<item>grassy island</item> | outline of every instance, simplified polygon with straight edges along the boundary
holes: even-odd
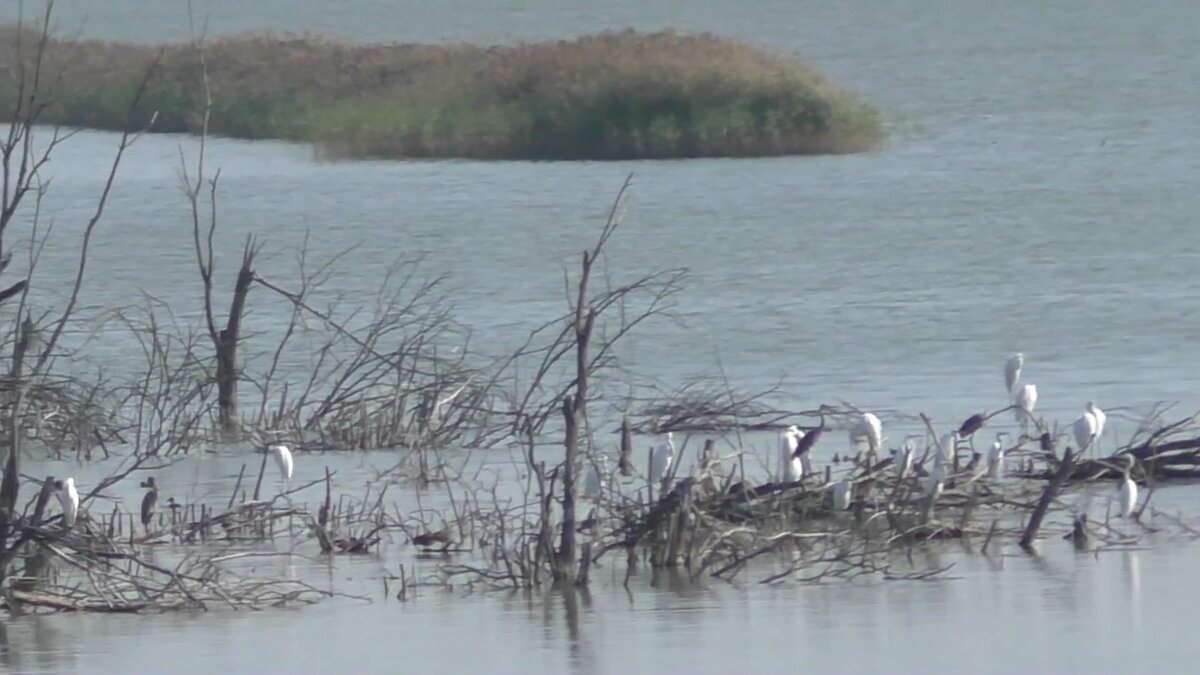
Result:
[[[607,159],[754,156],[855,152],[871,148],[882,136],[879,116],[873,108],[803,64],[718,35],[620,31],[573,39],[503,46],[392,44],[359,45],[310,36],[258,35],[211,40],[203,47],[212,98],[210,132],[238,138],[308,141],[327,155],[356,158]],[[157,111],[154,132],[198,132],[205,100],[199,52],[190,44],[151,46],[95,41],[50,39],[46,48],[48,106],[42,121],[98,129],[122,129],[134,91],[161,50],[162,56],[136,114],[144,120]],[[28,62],[39,36],[25,32],[18,51],[15,27],[0,29],[0,59],[11,74],[22,57]],[[11,117],[16,87],[9,77],[0,79],[0,115]]]

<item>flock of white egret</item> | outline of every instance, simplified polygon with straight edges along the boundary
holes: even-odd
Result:
[[[806,430],[792,424],[783,432],[776,475],[778,481],[799,482],[814,473],[811,452],[826,428],[823,411],[818,426]],[[935,501],[944,489],[948,464],[952,462],[960,440],[969,439],[989,420],[987,414],[974,414],[957,429],[943,434],[932,448],[933,467],[920,482],[923,491]],[[1025,361],[1023,353],[1014,353],[1004,364],[1005,385],[1013,400],[1016,420],[1024,429],[1033,416],[1038,397],[1037,387],[1031,383],[1020,384]],[[1107,415],[1092,401],[1088,401],[1081,416],[1074,421],[1072,428],[1076,449],[1081,454],[1095,449],[1105,429]],[[881,419],[871,412],[862,412],[849,431],[850,447],[856,449],[866,444],[869,456],[877,455],[885,440]],[[971,465],[975,479],[999,480],[1003,478],[1006,438],[1012,439],[1008,431],[997,432],[984,463],[977,454]],[[648,479],[655,485],[664,485],[677,459],[673,433],[668,432],[664,442],[651,450]],[[63,523],[68,529],[74,525],[79,507],[79,497],[73,477],[53,482],[63,515]],[[1130,475],[1134,463],[1132,456],[1127,455],[1116,502],[1120,516],[1129,517],[1137,501],[1137,486]],[[597,500],[608,485],[609,475],[607,457],[602,455],[585,475],[583,498]],[[891,450],[895,471],[903,477],[911,474],[917,449],[915,442],[921,435],[909,435],[899,448]],[[286,490],[294,471],[293,454],[286,444],[276,443],[268,446],[267,452],[273,457]],[[833,507],[838,510],[848,509],[853,499],[853,482],[847,474],[832,489]],[[157,488],[152,477],[141,485],[150,488],[142,502],[142,521],[147,527],[157,502]]]

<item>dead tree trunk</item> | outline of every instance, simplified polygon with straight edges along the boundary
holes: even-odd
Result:
[[[239,373],[237,355],[240,333],[240,326],[249,289],[254,278],[253,265],[256,249],[251,238],[248,238],[244,248],[243,257],[236,284],[226,327],[213,336],[217,362],[216,378],[218,391],[219,418],[222,431],[228,434],[235,434],[240,428],[240,421],[237,396]]]
[[[574,315],[576,368],[575,395],[564,397],[563,412],[566,424],[563,508],[563,529],[554,580],[560,584],[573,584],[576,578],[577,552],[575,519],[576,482],[581,430],[586,428],[587,422],[588,379],[590,368],[589,344],[595,319],[595,311],[590,306],[588,299],[588,284],[595,255],[585,251],[582,257],[582,272],[579,284]]]

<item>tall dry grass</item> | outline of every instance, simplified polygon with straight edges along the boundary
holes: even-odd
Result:
[[[312,142],[329,154],[356,157],[449,157],[575,159],[774,155],[860,151],[879,141],[882,131],[876,110],[803,64],[721,36],[624,31],[603,33],[574,40],[488,47],[470,45],[350,44],[312,36],[253,35],[210,41],[204,49],[213,101],[212,133],[247,138],[277,138]],[[51,40],[48,46],[53,102],[46,121],[95,128],[116,128],[123,124],[129,99],[160,48],[108,42]],[[155,130],[167,132],[197,131],[204,98],[198,55],[192,45],[167,45],[140,114],[158,113]],[[28,63],[33,43],[28,33],[17,50],[16,27],[0,28],[0,58],[11,73],[23,58]],[[9,78],[0,83],[0,114],[10,111],[14,86]]]

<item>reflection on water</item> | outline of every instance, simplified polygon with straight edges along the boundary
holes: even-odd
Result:
[[[1003,356],[1020,348],[1043,397],[1038,409],[1066,421],[1095,398],[1122,435],[1119,405],[1143,409],[1161,398],[1200,406],[1198,279],[1200,100],[1190,83],[1200,68],[1200,3],[935,1],[918,10],[894,0],[804,4],[769,1],[734,10],[725,2],[656,3],[537,0],[518,4],[459,0],[437,4],[271,0],[237,7],[207,1],[215,30],[328,29],[356,37],[409,39],[549,36],[631,24],[721,30],[802,54],[882,105],[895,126],[888,147],[860,156],[736,161],[604,163],[314,162],[308,148],[278,143],[213,142],[209,162],[223,169],[218,257],[234,261],[247,232],[264,235],[277,253],[264,253],[258,272],[285,279],[306,229],[321,256],[366,240],[329,289],[359,298],[397,253],[425,253],[430,270],[450,272],[461,320],[476,331],[475,345],[492,355],[503,353],[533,325],[561,311],[561,268],[588,242],[625,173],[636,172],[633,200],[611,254],[622,275],[685,264],[693,273],[672,322],[649,323],[623,354],[638,374],[674,382],[720,361],[732,381],[746,390],[781,384],[792,408],[845,398],[880,411],[891,434],[890,410],[930,411],[938,423],[1008,403],[1000,384]],[[1190,633],[1200,554],[1190,542],[1151,539],[1144,550],[1077,554],[1067,541],[1047,540],[1036,557],[996,541],[984,556],[952,545],[922,554],[929,563],[954,565],[946,582],[759,586],[748,580],[696,589],[669,574],[640,573],[626,593],[616,561],[598,570],[588,597],[422,590],[411,603],[383,599],[381,578],[414,561],[412,549],[394,541],[378,557],[247,561],[255,570],[372,597],[371,605],[340,598],[306,610],[132,617],[16,617],[1,625],[0,659],[7,670],[77,672],[454,672],[518,673],[973,672],[1179,672],[1195,660]],[[199,293],[175,171],[181,138],[143,138],[128,158],[93,249],[91,284],[80,302],[95,307],[125,304],[137,288],[152,289],[184,320],[197,319]],[[38,302],[61,301],[53,289],[74,272],[77,227],[89,215],[113,136],[83,132],[61,147],[46,215],[58,224],[33,285]],[[65,27],[89,14],[86,35],[178,40],[183,9],[169,2],[62,0]],[[201,453],[161,473],[183,502],[225,500],[244,460]],[[297,474],[329,463],[352,494],[394,460],[369,453],[298,460]],[[128,364],[128,341],[99,328],[88,350],[105,364]],[[253,297],[254,331],[266,340],[280,331],[289,309]],[[1155,505],[1187,514],[1200,509],[1186,487],[1156,490]],[[28,469],[91,482],[110,467],[51,463]],[[1101,518],[1108,493],[1099,493],[1090,515]],[[294,354],[284,366],[303,372],[307,360]],[[406,504],[412,490],[398,487],[388,495]],[[13,3],[0,3],[0,18],[11,17]],[[832,439],[819,461],[840,450]],[[415,561],[423,574],[436,562]]]
[[[623,558],[606,558],[593,572],[593,588],[579,595],[417,587],[406,604],[384,596],[382,577],[404,563],[425,577],[442,559],[419,559],[401,536],[386,543],[378,555],[316,559],[314,543],[301,544],[299,556],[243,559],[235,569],[238,573],[302,579],[321,588],[370,597],[369,603],[341,597],[299,610],[124,616],[23,616],[4,624],[2,658],[6,669],[70,672],[396,672],[417,663],[440,672],[546,673],[795,672],[797,661],[821,671],[882,673],[902,671],[969,672],[1103,672],[1140,667],[1147,655],[1169,671],[1187,658],[1186,623],[1176,619],[1190,612],[1200,548],[1189,541],[1147,540],[1143,549],[1077,553],[1070,542],[1050,537],[1033,556],[1006,542],[993,540],[986,556],[957,542],[913,552],[919,565],[953,565],[943,581],[760,585],[750,573],[732,582],[695,586],[675,571],[641,569],[625,591]],[[326,463],[352,486],[392,460],[388,452],[348,455],[298,455],[296,472],[320,473]],[[161,473],[164,492],[195,474],[186,464],[206,462],[205,475],[224,477],[205,488],[217,495],[233,487],[241,457],[192,458]],[[1168,511],[1197,508],[1187,486],[1157,489],[1155,503]],[[417,508],[412,487],[393,486],[388,493],[402,513]],[[96,479],[89,466],[75,470],[84,485]],[[124,488],[110,496],[132,501],[139,490]],[[174,545],[148,554],[163,559],[176,554]],[[421,496],[426,507],[439,505],[434,491]],[[315,489],[297,500],[314,502],[322,497]]]

